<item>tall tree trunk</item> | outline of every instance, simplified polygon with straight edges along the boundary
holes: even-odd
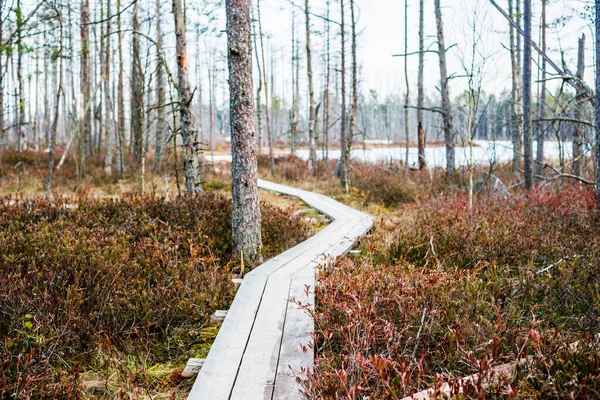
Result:
[[[446,170],[447,178],[453,179],[455,174],[455,160],[454,137],[454,130],[448,82],[446,58],[446,51],[444,37],[440,0],[435,0],[435,9],[437,32],[439,51],[439,62],[441,78],[440,85],[442,100],[443,118],[446,153]]]
[[[261,214],[259,206],[258,179],[256,147],[257,147],[254,129],[254,107],[252,95],[253,78],[250,12],[251,2],[246,0],[226,0],[230,99],[230,104],[232,147],[232,209],[233,247],[234,254],[240,254],[245,265],[254,266],[262,261]]]
[[[25,101],[23,67],[23,50],[22,39],[23,35],[22,31],[24,24],[20,0],[17,0],[17,8],[19,9],[19,13],[17,13],[17,37],[16,41],[17,53],[17,68],[18,90],[19,94],[17,112],[18,112],[17,125],[18,151],[21,152],[27,149],[25,133]]]
[[[408,170],[409,166],[409,146],[410,142],[409,137],[410,133],[409,118],[410,88],[408,73],[408,56],[404,56],[404,66],[405,80],[406,90],[405,94],[404,115],[405,141],[406,148],[405,161],[405,169]],[[405,32],[404,30],[405,38],[404,45],[405,55],[409,54],[408,53],[408,0],[405,0]]]
[[[536,176],[542,177],[541,176],[543,172],[545,135],[547,127],[546,122],[540,121],[539,125],[539,130],[537,138],[536,165]],[[541,90],[538,111],[538,115],[540,119],[544,119],[545,115],[546,101],[546,93],[547,61],[542,57],[541,72]],[[547,50],[546,35],[546,10],[547,0],[542,0],[542,20],[541,25],[542,47],[544,54]]]
[[[600,101],[595,101],[595,148],[596,192],[596,208],[600,213]],[[600,0],[595,0],[595,37],[600,39]],[[600,93],[600,57],[596,57],[595,84],[596,93]],[[597,55],[600,54],[600,41],[596,40],[595,50]]]
[[[424,99],[424,87],[423,89],[424,81],[424,50],[425,52],[424,43],[424,0],[420,0],[419,17],[419,59],[418,82],[417,116],[418,122],[418,146],[419,170],[426,168],[425,149],[425,136],[423,115]]]
[[[267,136],[269,144],[269,149],[270,169],[271,175],[274,175],[275,164],[274,161],[274,139],[271,127],[271,120],[269,104],[269,87],[267,79],[266,64],[265,59],[264,44],[262,28],[262,24],[260,4],[260,0],[257,0],[257,7],[259,30],[259,35],[261,51],[262,67],[262,76],[265,94],[265,108],[266,120]]]
[[[257,130],[258,154],[262,154],[262,147],[263,141],[262,130],[262,101],[261,97],[262,89],[262,69],[259,52],[258,39],[258,35],[256,31],[256,21],[254,17],[254,12],[252,8],[252,23],[254,46],[254,54],[255,52],[257,70],[259,77],[258,82],[258,86],[256,92],[256,108]],[[292,42],[294,35],[294,27],[292,24]],[[294,154],[293,148],[291,153]],[[292,48],[292,55],[293,53],[293,46]],[[292,83],[293,81],[293,74],[292,76]]]
[[[80,91],[81,97],[80,106],[82,111],[90,100],[91,82],[90,45],[90,21],[89,0],[82,0],[81,5],[81,60],[80,83]],[[81,112],[81,118],[79,122],[79,162],[80,178],[84,178],[86,174],[86,156],[91,146],[91,111]]]
[[[525,30],[524,45],[523,84],[524,97],[523,100],[524,122],[523,128],[524,136],[524,184],[526,189],[531,189],[534,183],[533,176],[533,165],[532,122],[532,111],[531,107],[532,93],[532,84],[531,80],[532,74],[532,61],[531,28],[532,19],[531,10],[531,0],[525,0],[524,7],[524,32]]]
[[[354,0],[350,0],[351,16],[351,31],[352,39],[351,43],[352,63],[352,99],[349,131],[347,137],[347,141],[348,145],[346,149],[348,153],[345,159],[349,159],[350,150],[353,142],[356,129],[356,124],[358,105],[358,75],[357,52],[357,43],[356,22]]]
[[[111,19],[107,17],[106,22],[105,31],[104,62],[104,71],[103,76],[104,80],[105,104],[105,127],[106,131],[105,140],[105,156],[104,165],[105,173],[108,175],[112,174],[113,156],[113,146],[112,142],[115,134],[114,131],[114,108],[111,93],[111,87],[110,70],[112,61],[111,52],[111,36],[108,35],[111,31]],[[111,0],[107,0],[106,15],[111,17]]]
[[[325,77],[324,102],[323,111],[324,114],[323,119],[323,160],[329,160],[329,133],[330,89],[331,72],[330,65],[330,26],[329,22],[330,16],[330,0],[327,0],[326,5],[327,8],[325,24],[326,38],[325,50],[326,54]]]
[[[340,68],[341,80],[341,121],[340,144],[340,149],[341,151],[339,164],[338,165],[340,181],[341,186],[348,192],[349,188],[348,165],[348,148],[348,142],[346,128],[346,97],[345,64],[345,23],[344,0],[340,0],[341,24],[340,23],[341,45],[341,64]]]
[[[0,51],[0,115],[0,161],[4,150],[5,143],[4,124],[4,76],[6,69],[6,64],[2,59],[4,51]],[[3,20],[4,19],[0,18],[0,44],[3,43]],[[6,0],[0,0],[0,9],[3,9],[5,5],[4,2]]]
[[[175,20],[176,46],[178,73],[178,85],[181,132],[183,140],[184,154],[184,168],[186,180],[186,186],[188,194],[195,194],[202,191],[199,171],[198,158],[198,147],[199,143],[192,110],[192,95],[188,78],[187,65],[187,57],[186,32],[182,4],[181,0],[173,0],[173,12]]]
[[[197,43],[196,52],[196,72],[198,84],[198,104],[197,137],[199,142],[198,147],[198,154],[200,173],[201,178],[205,176],[204,148],[205,146],[203,124],[203,90],[201,72],[201,57],[200,42],[201,36],[199,23],[196,26],[196,39]]]
[[[58,56],[59,62],[59,76],[58,85],[54,107],[54,119],[50,131],[50,140],[48,146],[49,159],[48,166],[48,172],[46,182],[46,197],[50,199],[51,193],[52,179],[53,175],[55,158],[55,146],[58,123],[59,115],[59,110],[61,95],[63,91],[63,24],[62,17],[58,10],[54,5],[53,7],[58,19],[60,28],[59,35],[60,35]]]
[[[161,168],[161,162],[163,154],[163,147],[168,127],[165,120],[165,88],[166,84],[164,67],[162,63],[163,55],[163,39],[161,17],[161,0],[156,0],[156,32],[157,36],[156,41],[157,62],[158,62],[156,73],[156,97],[157,118],[155,138],[155,147],[154,170],[158,172]]]
[[[132,28],[133,26],[132,43],[132,66],[130,82],[131,90],[131,116],[130,127],[132,146],[132,150],[136,160],[137,171],[140,176],[140,183],[143,187],[143,160],[145,156],[143,152],[144,114],[144,79],[140,51],[140,42],[138,34],[140,27],[138,16],[139,3],[137,0],[133,9]]]
[[[585,126],[582,124],[575,124],[573,135],[573,167],[572,174],[578,177],[582,177],[585,158],[584,157],[583,144],[585,136]],[[583,80],[585,71],[585,35],[583,34],[578,43],[578,58],[577,71],[576,75],[578,79]],[[578,89],[575,99],[575,120],[583,120],[583,107],[586,100],[586,92]]]
[[[116,0],[117,10],[118,49],[119,64],[119,68],[117,93],[118,99],[118,121],[116,139],[116,167],[118,176],[122,178],[124,174],[124,152],[125,130],[125,118],[124,95],[124,66],[122,41],[121,22],[121,4],[120,0]]]
[[[315,173],[316,171],[316,165],[317,161],[316,156],[316,141],[315,134],[316,118],[315,105],[313,81],[313,72],[312,63],[311,44],[310,19],[309,0],[305,0],[305,10],[306,46],[307,68],[307,73],[309,97],[309,117],[308,126],[309,148],[309,164]]]
[[[522,153],[523,123],[522,83],[521,66],[521,40],[520,36],[512,25],[510,25],[510,46],[512,73],[512,88],[511,92],[512,108],[512,134],[513,156],[512,167],[514,174],[521,168]],[[516,10],[513,9],[513,0],[509,0],[509,14],[512,19],[516,20],[516,24],[520,24],[521,15],[520,12],[520,0],[516,2]]]

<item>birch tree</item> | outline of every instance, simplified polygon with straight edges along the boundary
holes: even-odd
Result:
[[[440,0],[434,0],[437,30],[438,48],[440,75],[440,88],[442,100],[442,107],[446,154],[446,173],[448,178],[452,179],[455,174],[455,159],[454,136],[455,137],[450,98],[448,81],[445,44]]]

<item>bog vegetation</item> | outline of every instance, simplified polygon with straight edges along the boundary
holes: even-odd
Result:
[[[240,258],[231,255],[231,200],[223,194],[209,191],[200,197],[178,197],[169,202],[160,197],[131,195],[112,199],[95,199],[84,194],[78,197],[58,197],[52,200],[5,197],[0,200],[0,306],[0,397],[41,399],[95,397],[150,396],[180,388],[182,396],[193,381],[180,378],[181,369],[188,357],[205,357],[218,329],[208,325],[210,314],[218,309],[227,309],[235,292],[231,278],[240,272]],[[309,233],[309,226],[290,209],[281,209],[262,203],[264,257],[269,258],[302,241]],[[30,172],[34,173],[37,157],[24,155]]]
[[[321,183],[320,190],[357,206],[363,205],[380,217],[373,233],[361,243],[361,255],[344,258],[320,271],[316,310],[307,309],[315,318],[316,367],[304,384],[308,398],[402,398],[426,389],[439,390],[445,382],[451,387],[450,396],[460,393],[467,398],[596,398],[600,392],[600,244],[594,190],[578,185],[555,185],[529,192],[500,189],[495,178],[485,185],[488,169],[479,170],[476,177],[482,180],[470,211],[465,183],[449,190],[443,179],[384,165],[358,165],[353,166],[354,186],[348,196],[336,186],[327,185],[332,169],[313,179]],[[288,159],[277,164],[278,180],[297,179],[309,185],[316,185],[309,177],[288,175],[300,161]],[[474,374],[480,377],[461,387],[460,379]],[[497,174],[510,179],[509,166],[498,168]],[[498,367],[507,367],[509,372],[496,381]]]

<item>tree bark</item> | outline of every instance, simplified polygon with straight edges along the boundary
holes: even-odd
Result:
[[[408,170],[409,164],[409,146],[410,142],[409,137],[410,134],[409,119],[410,87],[408,73],[408,57],[404,56],[404,62],[405,82],[406,88],[405,96],[404,113],[405,143],[406,147],[405,162],[405,170]],[[408,0],[405,0],[405,29],[404,46],[405,54],[408,54]]]
[[[80,107],[83,109],[90,99],[91,83],[90,45],[90,21],[89,0],[82,0],[81,5],[81,62],[80,83],[81,103]],[[92,124],[91,110],[81,113],[82,116],[79,122],[79,162],[80,178],[84,178],[86,174],[86,158],[91,146],[91,122]]]
[[[110,69],[112,61],[111,52],[111,36],[107,35],[111,32],[111,21],[109,17],[106,21],[105,35],[106,34],[104,50],[104,71],[103,75],[104,81],[105,103],[106,115],[105,126],[106,130],[105,141],[105,159],[104,165],[105,173],[108,175],[112,174],[113,156],[113,146],[112,141],[115,135],[114,128],[114,108],[111,93]],[[106,15],[111,16],[111,0],[107,0],[107,8]]]
[[[122,42],[121,21],[121,4],[120,0],[116,0],[117,11],[118,15],[117,17],[118,43],[119,69],[117,89],[118,103],[118,121],[116,137],[116,167],[118,176],[122,178],[124,175],[124,152],[125,130],[125,118],[124,95],[124,66]]]
[[[357,56],[356,52],[357,48],[357,40],[355,11],[354,0],[350,0],[351,16],[351,28],[352,40],[351,44],[352,60],[352,99],[349,131],[347,137],[347,142],[348,144],[346,150],[348,153],[346,157],[347,161],[349,158],[349,154],[353,141],[356,128],[356,124],[358,105],[358,73]]]
[[[338,165],[340,181],[341,186],[348,192],[349,188],[348,165],[348,141],[346,129],[346,91],[345,58],[345,23],[344,0],[340,0],[341,24],[340,23],[341,43],[341,64],[340,68],[341,82],[341,121],[340,144],[340,160]]]
[[[446,58],[446,51],[444,39],[443,27],[440,0],[435,0],[435,10],[439,52],[439,62],[441,78],[441,89],[443,117],[446,152],[446,170],[447,178],[453,179],[455,174],[455,165],[454,130],[449,91],[448,82]]]
[[[3,51],[0,51],[0,64],[2,64],[0,67],[0,161],[4,150],[5,143],[4,124],[4,76],[6,69],[5,64],[2,59]],[[0,18],[0,44],[4,43],[3,40],[3,20],[4,19]],[[0,0],[0,9],[3,9],[4,5],[4,0]]]
[[[17,32],[16,46],[17,48],[17,68],[18,90],[19,95],[18,100],[18,105],[17,110],[18,114],[17,123],[17,129],[18,151],[21,152],[27,149],[24,126],[25,128],[25,101],[23,67],[23,50],[22,39],[23,35],[22,31],[24,24],[21,10],[21,1],[17,0],[17,9],[20,10],[17,16],[16,26]]]
[[[585,126],[581,124],[575,124],[573,135],[572,149],[573,155],[573,161],[572,174],[578,177],[582,177],[585,158],[584,157],[583,144],[585,136]],[[577,71],[576,75],[578,79],[583,80],[585,71],[585,35],[583,34],[578,43],[578,58]],[[586,100],[586,92],[578,90],[575,99],[575,119],[579,120],[583,120],[583,107]]]
[[[260,0],[257,0],[257,7],[259,30],[259,37],[261,50],[262,68],[262,77],[265,95],[265,109],[266,121],[267,137],[269,144],[269,151],[270,169],[271,175],[274,175],[275,164],[274,161],[274,139],[271,127],[271,119],[269,103],[269,87],[267,79],[263,34],[262,29],[262,24],[260,4]]]
[[[131,85],[131,111],[130,132],[132,144],[132,151],[136,160],[137,171],[140,176],[140,181],[143,187],[143,160],[144,156],[143,151],[144,115],[144,79],[140,51],[140,42],[138,34],[140,27],[138,16],[140,2],[136,1],[133,9],[132,28],[133,26],[132,42]]]
[[[326,54],[325,77],[324,102],[323,111],[324,114],[323,119],[323,160],[329,160],[329,128],[330,94],[330,82],[331,78],[330,59],[330,26],[329,22],[330,14],[330,0],[327,0],[326,7],[327,7],[325,24],[326,38],[325,50]]]
[[[524,29],[525,33],[524,42],[523,85],[524,97],[523,101],[524,121],[523,129],[524,135],[524,185],[527,190],[532,189],[534,183],[533,170],[533,154],[532,131],[532,112],[531,108],[532,92],[532,84],[531,80],[532,74],[532,61],[531,28],[532,19],[531,12],[531,0],[525,0],[524,7]]]
[[[523,123],[522,83],[521,68],[520,61],[521,45],[520,35],[515,35],[515,28],[510,24],[510,45],[512,76],[512,88],[511,92],[512,108],[512,135],[513,155],[512,168],[514,174],[521,168],[522,151]],[[520,4],[518,0],[516,13],[513,9],[513,0],[509,0],[509,14],[513,19],[515,14],[517,23],[520,22]]]
[[[157,172],[161,170],[161,164],[163,153],[163,147],[167,132],[168,127],[165,120],[165,88],[166,84],[164,67],[161,60],[163,59],[163,40],[161,16],[161,0],[156,0],[156,32],[157,36],[156,41],[156,50],[158,63],[156,73],[156,98],[157,118],[155,138],[155,152],[154,165],[153,169]]]
[[[256,108],[257,130],[258,154],[262,154],[262,147],[263,141],[262,130],[262,101],[261,97],[262,89],[262,70],[259,53],[259,47],[257,41],[258,35],[256,31],[256,21],[254,17],[254,12],[252,8],[252,27],[253,31],[254,51],[256,59],[258,75],[259,75],[258,84],[256,91]],[[292,42],[294,35],[294,27],[292,24]],[[294,150],[292,147],[292,154],[294,154]],[[292,76],[292,85],[293,83],[293,74]],[[292,55],[293,53],[293,45],[292,47]]]
[[[419,170],[426,168],[425,149],[425,135],[423,115],[424,99],[424,87],[423,89],[424,81],[424,50],[425,52],[424,43],[424,0],[420,0],[419,17],[419,59],[418,82],[417,116],[418,122],[418,146]]]
[[[600,213],[600,101],[595,101],[595,147],[596,191],[596,208]],[[595,0],[595,37],[600,39],[600,0]],[[600,93],[600,57],[596,57],[595,83],[596,93]],[[600,41],[596,39],[596,54],[600,54]]]
[[[307,73],[309,97],[309,118],[308,125],[309,147],[309,165],[316,173],[316,145],[315,134],[316,118],[315,105],[313,81],[313,72],[312,65],[311,44],[310,19],[309,0],[305,0],[305,12],[306,44],[307,68]]]
[[[537,138],[536,165],[536,176],[541,177],[543,172],[544,158],[544,148],[545,136],[547,125],[544,121],[540,121],[539,126],[539,130]],[[541,67],[541,89],[538,114],[540,119],[545,119],[546,99],[546,92],[547,62],[543,57]],[[542,47],[544,54],[547,50],[546,35],[546,10],[547,0],[542,0],[542,20],[541,25]]]
[[[259,205],[257,159],[256,149],[257,145],[254,129],[254,122],[252,51],[250,13],[251,1],[247,0],[226,0],[230,99],[230,113],[232,144],[232,205],[233,250],[235,254],[240,254],[244,264],[252,267],[258,265],[262,261],[261,216]]]
[[[48,163],[48,172],[46,182],[46,197],[50,199],[55,157],[55,146],[59,115],[59,110],[60,100],[63,89],[63,24],[62,17],[58,10],[53,6],[56,16],[59,22],[60,32],[60,40],[58,57],[59,59],[59,78],[54,107],[54,119],[50,131],[50,139],[48,145],[49,160]]]
[[[186,35],[182,4],[181,0],[173,0],[173,12],[175,21],[176,47],[178,74],[179,109],[180,113],[181,134],[183,139],[184,155],[184,168],[186,180],[186,186],[188,194],[195,194],[202,191],[199,171],[198,158],[198,151],[199,141],[197,137],[197,132],[192,111],[192,95],[188,78],[187,63],[187,54]]]

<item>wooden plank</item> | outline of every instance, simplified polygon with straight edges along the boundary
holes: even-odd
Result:
[[[258,313],[240,366],[230,399],[235,400],[254,399],[252,400],[271,399],[274,385],[287,306],[290,290],[290,277],[269,277]]]
[[[273,399],[280,399],[299,400],[305,398],[301,393],[302,388],[295,377],[306,378],[305,371],[314,367],[314,349],[308,345],[313,342],[311,333],[314,329],[314,323],[312,317],[295,302],[288,301],[287,311],[275,384]],[[290,292],[290,300],[294,299],[304,304],[314,307],[314,276],[312,277],[292,277]],[[311,288],[307,297],[305,291],[306,284]]]
[[[298,197],[311,206],[335,220],[318,234],[267,262],[246,275],[201,371],[188,398],[192,400],[203,399],[302,399],[296,377],[302,368],[312,367],[314,355],[309,347],[305,353],[300,345],[306,346],[312,339],[310,333],[313,329],[313,319],[294,303],[288,301],[289,297],[305,299],[305,285],[309,285],[311,289],[308,301],[314,306],[315,267],[330,257],[335,257],[346,253],[353,245],[356,238],[364,235],[372,226],[371,218],[362,213],[325,196],[261,180],[259,187]]]
[[[323,238],[332,235],[345,224],[345,221],[335,221],[320,232],[293,248],[288,250],[263,264],[246,275],[259,275],[268,276],[298,257],[308,251],[314,252],[316,246],[322,246]]]
[[[206,361],[195,382],[188,398],[196,400],[206,399],[215,400],[228,399],[236,377],[238,368],[241,362],[255,319],[255,315],[259,308],[267,280],[266,277],[258,276],[254,277],[246,277],[243,281],[216,339],[212,346]]]

